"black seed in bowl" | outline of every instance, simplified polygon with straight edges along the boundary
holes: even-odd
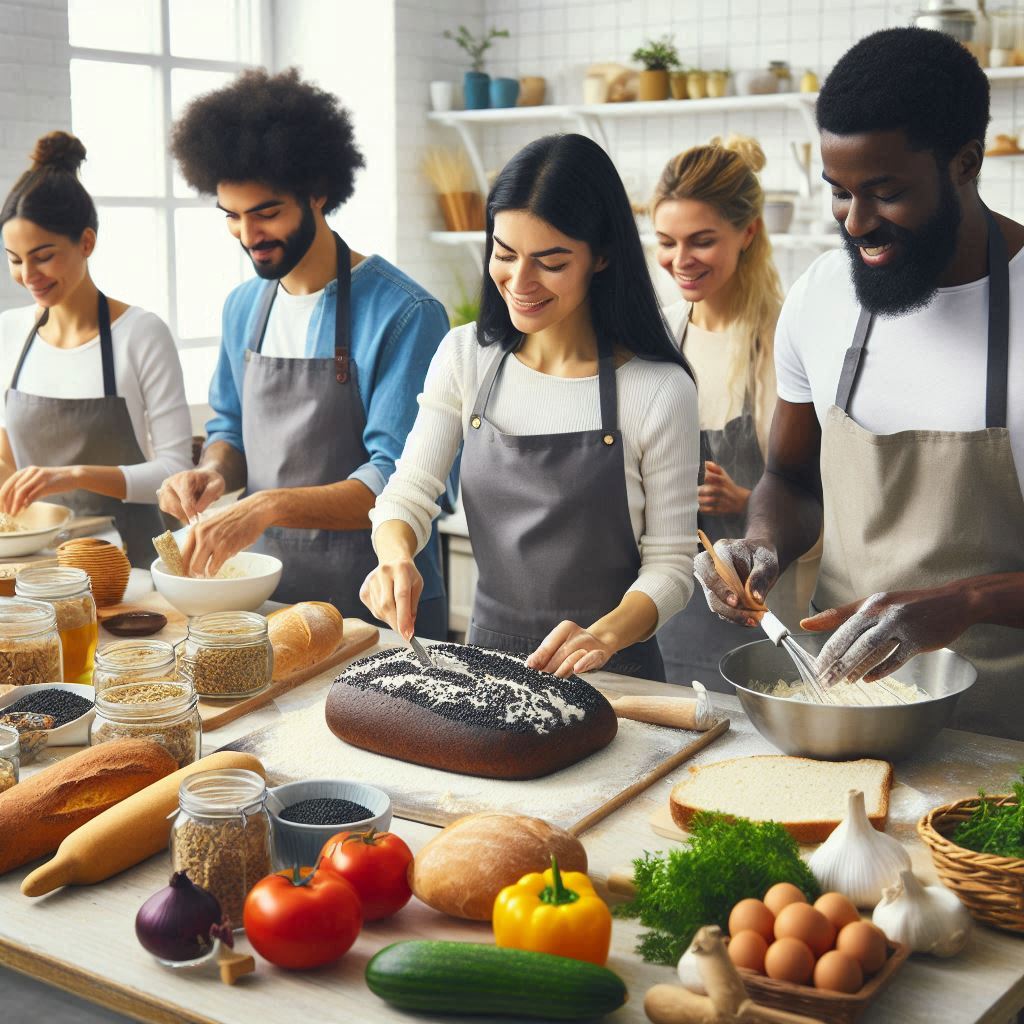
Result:
[[[58,728],[81,717],[94,707],[93,701],[73,692],[52,688],[48,688],[25,695],[3,709],[3,713],[22,712],[31,712],[53,716],[55,721],[54,728]]]
[[[364,806],[349,800],[334,798],[310,798],[290,805],[280,812],[279,817],[284,820],[296,823],[318,825],[342,825],[366,820],[374,816],[373,812]]]

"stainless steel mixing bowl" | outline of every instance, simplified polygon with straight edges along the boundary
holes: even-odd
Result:
[[[798,681],[796,669],[788,654],[766,638],[734,649],[720,660],[720,674],[734,686],[742,707],[759,733],[784,753],[834,761],[869,756],[893,761],[917,752],[948,723],[960,695],[976,681],[977,671],[969,661],[948,649],[918,655],[891,675],[901,682],[915,685],[931,694],[931,699],[905,705],[865,706],[832,706],[769,696],[749,687],[752,682],[772,685],[779,680]],[[794,641],[816,656],[828,637],[823,634],[794,635]]]

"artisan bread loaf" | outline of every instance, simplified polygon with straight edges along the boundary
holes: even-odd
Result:
[[[332,605],[325,602],[304,602],[272,612],[268,617],[268,632],[274,655],[273,679],[277,681],[330,656],[342,644],[344,627],[342,614]]]
[[[52,851],[77,828],[117,803],[177,770],[178,762],[163,746],[151,740],[130,738],[111,741],[80,751],[26,779],[0,795],[0,874]]]
[[[527,668],[522,659],[508,654],[455,644],[439,644],[429,647],[435,668],[425,670],[410,650],[402,648],[381,652],[352,664],[334,683],[326,700],[326,720],[330,729],[345,742],[383,755],[452,772],[492,778],[527,779],[546,775],[575,763],[610,743],[617,731],[617,719],[608,701],[595,689],[576,675],[563,679]]]
[[[871,759],[831,762],[779,755],[754,755],[690,768],[688,777],[674,787],[669,798],[673,821],[684,830],[698,811],[707,810],[758,821],[776,820],[800,843],[816,843],[825,840],[842,820],[846,811],[848,789],[863,791],[869,819],[877,829],[883,829],[887,818],[893,770],[888,762]]]
[[[454,917],[490,921],[495,899],[500,890],[532,872],[541,872],[550,867],[552,855],[556,856],[561,870],[587,872],[587,856],[582,843],[573,835],[540,819],[515,814],[483,812],[459,819],[445,828],[419,851],[410,869],[409,878],[414,894],[432,908]]]

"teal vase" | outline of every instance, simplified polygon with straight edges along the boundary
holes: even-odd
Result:
[[[463,88],[465,109],[470,110],[486,109],[490,104],[489,88],[490,76],[484,72],[469,71],[464,73]]]

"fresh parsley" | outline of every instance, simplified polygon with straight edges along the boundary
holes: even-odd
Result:
[[[952,842],[976,852],[1014,858],[1024,858],[1024,768],[1021,768],[1021,779],[1012,783],[1012,789],[1017,802],[998,807],[986,799],[984,791],[978,791],[982,801],[972,815],[957,826],[952,836]]]

